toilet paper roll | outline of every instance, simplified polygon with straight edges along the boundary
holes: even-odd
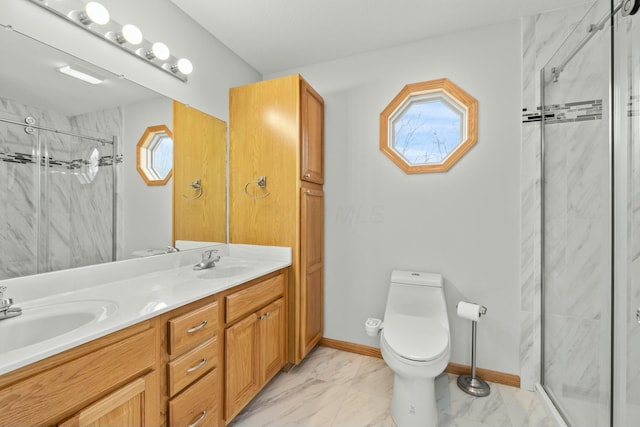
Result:
[[[457,313],[459,317],[474,321],[479,321],[482,315],[486,314],[486,308],[480,305],[468,302],[460,301],[457,305]]]
[[[365,324],[366,333],[370,336],[377,336],[378,333],[381,327],[382,322],[380,319],[372,318],[368,318]]]

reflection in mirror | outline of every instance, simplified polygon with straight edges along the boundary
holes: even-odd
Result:
[[[165,185],[168,181],[172,174],[173,162],[173,137],[171,131],[164,125],[152,126],[147,128],[137,144],[136,157],[136,167],[140,175],[147,185]]]
[[[0,67],[0,196],[4,202],[0,206],[0,251],[3,255],[0,265],[0,280],[14,277],[130,258],[133,252],[151,248],[163,249],[172,244],[172,186],[148,186],[141,180],[135,167],[136,144],[147,127],[158,123],[172,123],[172,100],[19,33],[5,29],[0,34],[0,53],[7,67]],[[91,84],[60,72],[60,68],[69,65],[101,79],[101,84]],[[219,174],[227,176],[223,167]]]

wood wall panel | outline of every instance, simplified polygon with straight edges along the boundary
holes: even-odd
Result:
[[[261,82],[240,88],[233,88],[230,92],[230,190],[230,242],[285,246],[294,246],[299,234],[294,232],[298,225],[297,212],[298,167],[291,161],[298,158],[298,79],[296,75],[265,82]],[[247,190],[252,197],[247,195],[244,190],[247,183],[256,181],[259,176],[267,176],[267,185],[265,191],[252,184],[248,185]],[[259,198],[263,196],[267,191],[270,196]]]
[[[174,101],[173,108],[174,163],[173,170],[174,181],[173,202],[173,241],[184,240],[226,242],[226,122]],[[200,178],[202,189],[202,196],[194,200],[190,200],[182,196],[192,197],[199,194],[189,185]]]

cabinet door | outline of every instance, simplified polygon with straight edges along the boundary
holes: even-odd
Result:
[[[225,122],[174,100],[173,123],[173,150],[174,154],[173,175],[174,184],[173,191],[173,243],[177,240],[193,240],[215,242],[226,242],[226,137],[227,131]],[[202,191],[194,189],[191,184],[200,181]]]
[[[323,191],[306,188],[302,188],[301,203],[301,265],[300,306],[301,332],[299,354],[300,359],[304,358],[309,351],[317,344],[322,337],[323,331],[323,274],[324,234],[324,195]]]
[[[226,380],[225,391],[225,419],[229,420],[235,416],[255,394],[259,390],[260,384],[258,341],[258,318],[256,314],[252,314],[225,330],[225,354],[226,370],[225,374]]]
[[[323,184],[324,179],[323,168],[323,131],[324,127],[323,106],[323,100],[317,92],[307,83],[302,79],[300,89],[301,97],[300,101],[301,133],[302,152],[301,161],[301,180],[319,184]]]
[[[284,299],[280,298],[259,312],[260,359],[261,367],[261,383],[264,384],[270,380],[285,364],[285,335],[286,317],[284,311]]]
[[[155,423],[149,418],[154,415],[144,412],[153,410],[153,405],[149,405],[149,394],[158,392],[151,388],[151,377],[156,373],[152,373],[137,379],[91,405],[82,410],[76,415],[60,424],[60,427],[123,426],[133,427],[153,425]]]

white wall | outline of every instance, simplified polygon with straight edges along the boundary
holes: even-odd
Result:
[[[326,242],[325,293],[325,337],[378,347],[378,340],[365,335],[364,322],[367,317],[382,317],[391,269],[406,269],[443,273],[452,335],[452,362],[470,364],[470,322],[461,320],[455,314],[455,304],[460,300],[474,301],[488,306],[488,315],[479,325],[477,366],[519,375],[519,213],[519,170],[521,65],[520,24],[515,21],[293,70],[289,70],[278,75],[300,72],[325,99]],[[405,84],[447,77],[477,99],[479,106],[479,136],[477,145],[447,173],[406,175],[379,151],[379,114]]]
[[[49,44],[144,86],[224,120],[228,118],[228,88],[260,80],[260,75],[234,53],[207,32],[168,0],[101,0],[116,21],[134,23],[142,30],[146,39],[162,41],[167,44],[175,55],[189,58],[194,65],[194,71],[186,84],[137,58],[79,28],[26,0],[1,0],[0,5],[0,24],[13,26],[16,30]]]
[[[123,154],[125,159],[123,171],[124,185],[120,186],[122,190],[123,213],[122,258],[131,258],[131,253],[135,250],[152,248],[163,249],[172,244],[172,217],[173,177],[164,185],[148,186],[138,172],[136,166],[136,156],[137,144],[148,126],[165,125],[171,130],[173,126],[173,108],[172,99],[162,97],[158,99],[124,106],[124,139]]]

